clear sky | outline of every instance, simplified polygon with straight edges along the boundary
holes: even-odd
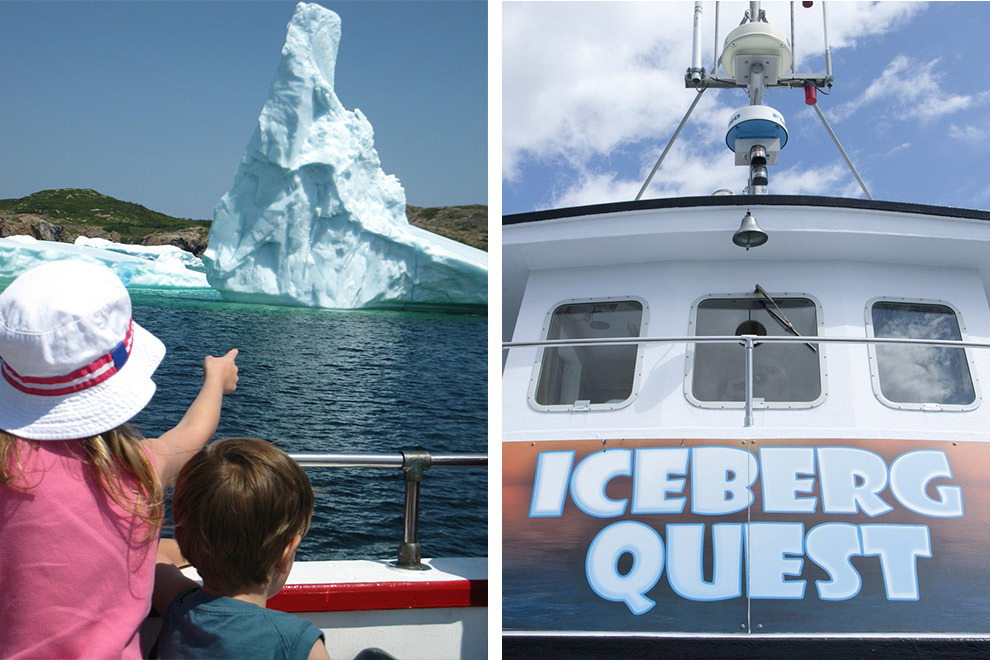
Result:
[[[87,188],[172,215],[207,220],[228,188],[263,107],[296,2],[64,2],[0,0],[0,87],[0,198],[14,198],[52,188]],[[375,129],[375,145],[385,173],[399,177],[410,205],[427,206],[488,203],[487,5],[482,1],[325,1],[319,3],[341,15],[342,35],[335,77],[335,92],[346,109],[360,108]]]
[[[691,59],[693,1],[647,3],[506,2],[502,6],[502,213],[633,199],[694,97],[682,82]],[[828,2],[829,32],[835,85],[830,95],[819,94],[819,104],[875,199],[990,209],[990,59],[987,54],[990,2]],[[722,187],[740,193],[746,184],[747,168],[735,166],[723,140],[732,111],[749,103],[742,90],[708,90],[644,196],[707,195]],[[790,138],[769,178],[770,193],[865,197],[813,109],[805,106],[802,90],[772,90],[764,102],[783,112]],[[799,72],[824,72],[821,1],[807,9],[796,1],[796,54]],[[714,58],[714,2],[704,2],[703,65],[710,71]],[[740,22],[749,2],[721,2],[718,41]],[[790,3],[763,2],[769,20],[790,35]]]

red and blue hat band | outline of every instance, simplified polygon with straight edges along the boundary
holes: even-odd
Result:
[[[98,358],[89,364],[63,376],[43,377],[24,376],[19,374],[4,361],[0,366],[3,377],[15,388],[28,394],[43,396],[61,396],[88,389],[106,381],[120,370],[129,358],[133,343],[133,319],[131,319],[124,339],[108,353]]]

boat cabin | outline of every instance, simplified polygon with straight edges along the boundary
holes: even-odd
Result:
[[[982,402],[983,380],[990,370],[990,212],[824,197],[743,195],[653,200],[507,216],[503,223],[503,622],[508,640],[535,635],[587,634],[708,635],[987,635],[990,631],[990,570],[980,558],[990,514],[983,466],[990,458],[990,408]],[[747,249],[732,240],[748,214],[755,219],[767,242]]]

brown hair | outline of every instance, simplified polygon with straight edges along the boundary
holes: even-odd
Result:
[[[197,569],[209,587],[230,593],[267,583],[272,566],[296,535],[305,535],[310,525],[314,504],[313,490],[305,473],[288,455],[268,442],[252,438],[228,438],[214,442],[193,456],[182,469],[177,479],[172,506],[176,539],[183,554]]]
[[[127,423],[101,434],[78,440],[85,454],[84,459],[106,495],[126,511],[149,525],[147,541],[157,537],[163,514],[164,493],[162,484],[152,462],[142,446],[142,437]],[[24,471],[23,452],[37,451],[41,441],[23,439],[0,430],[0,486],[7,485],[29,491],[40,483],[40,477],[36,483],[16,483],[17,477],[22,482],[28,481]],[[125,484],[123,480],[127,475],[137,480],[137,491]]]

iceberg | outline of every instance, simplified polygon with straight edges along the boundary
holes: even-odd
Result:
[[[332,308],[479,309],[487,305],[487,253],[410,225],[405,215],[405,193],[397,178],[383,172],[373,144],[373,128],[360,110],[346,111],[334,91],[334,74],[342,24],[337,14],[316,4],[299,3],[289,24],[279,66],[255,130],[247,146],[230,189],[216,206],[207,249],[203,258],[208,281],[226,300]]]
[[[80,236],[75,239],[75,245],[96,248],[135,256],[150,261],[156,262],[165,269],[176,269],[180,266],[201,272],[205,272],[202,260],[190,252],[173,245],[160,245],[148,246],[117,243],[101,238],[92,238]]]
[[[112,243],[103,239],[89,239],[80,236],[75,244],[38,240],[31,236],[22,235],[0,238],[0,278],[12,278],[33,267],[49,261],[71,259],[103,264],[112,269],[127,287],[170,288],[210,288],[204,273],[187,268],[184,262],[187,258],[173,253],[172,250],[181,250],[172,246],[160,246],[172,249],[158,251],[157,258],[153,256],[157,250],[148,251],[150,247]],[[101,244],[109,244],[113,249],[105,249]],[[193,255],[186,253],[193,259],[199,261]]]

